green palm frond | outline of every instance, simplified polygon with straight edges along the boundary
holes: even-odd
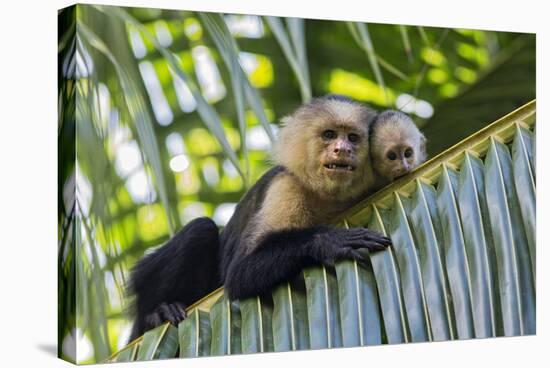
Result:
[[[309,101],[312,95],[305,47],[304,24],[304,20],[297,18],[287,18],[287,31],[281,19],[277,17],[263,17],[269,25],[296,77],[298,81],[303,102]]]
[[[116,8],[108,7],[108,10],[103,6],[96,6],[96,8],[107,14],[112,14],[122,20],[131,24],[141,31],[143,34],[165,58],[172,71],[178,75],[189,87],[197,104],[197,108],[202,120],[216,138],[224,151],[225,155],[229,158],[240,175],[244,177],[244,174],[240,166],[236,155],[228,141],[223,129],[220,117],[212,106],[206,100],[193,80],[187,74],[181,66],[179,61],[175,55],[168,49],[160,44],[156,37],[144,26],[127,12],[121,8]]]
[[[153,169],[155,179],[157,180],[157,188],[160,194],[161,200],[166,211],[171,207],[168,198],[165,182],[165,176],[163,171],[158,147],[153,128],[153,123],[149,115],[145,110],[145,99],[143,95],[136,93],[139,89],[135,86],[135,82],[129,76],[125,69],[113,55],[108,46],[82,22],[79,25],[79,36],[86,40],[88,44],[106,57],[111,62],[115,69],[121,86],[124,92],[124,97],[126,106],[135,125],[141,142],[144,153]],[[175,232],[175,225],[171,215],[168,211],[167,213],[171,233]],[[80,98],[81,103],[87,103]]]
[[[385,95],[386,104],[389,104],[387,92],[386,87],[383,76],[381,72],[379,64],[378,57],[374,48],[372,40],[370,36],[367,24],[363,23],[351,22],[347,22],[348,27],[354,39],[357,43],[365,52],[369,61],[370,66],[375,76],[377,83],[381,86],[384,91]]]

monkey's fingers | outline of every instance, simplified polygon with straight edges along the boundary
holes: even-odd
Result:
[[[358,251],[354,249],[351,249],[350,252],[351,257],[359,264],[363,267],[366,268],[367,268],[369,263],[367,259],[363,254]]]
[[[392,242],[390,238],[384,236],[380,236],[376,235],[372,236],[369,234],[363,234],[359,236],[355,234],[347,238],[350,242],[365,241],[376,242],[383,245],[388,246],[392,244]]]
[[[159,308],[159,310],[161,317],[163,321],[168,321],[175,325],[177,322],[177,310],[174,309],[174,305],[172,304],[167,304],[163,303]]]
[[[377,241],[375,242],[381,243],[387,245],[391,245],[392,243],[391,239],[388,237],[381,234],[377,232],[374,232],[369,230],[368,239],[372,241]]]
[[[347,241],[343,246],[355,249],[362,249],[360,248],[371,250],[369,251],[384,250],[387,246],[388,248],[389,244],[371,240],[362,238],[364,239],[359,239],[351,241]]]
[[[183,304],[179,302],[175,302],[177,303],[174,303],[178,308],[180,312],[182,319],[182,320],[186,318],[187,318],[186,305]]]
[[[370,251],[375,251],[382,250],[386,249],[387,245],[379,243],[379,242],[367,240],[363,242],[358,246],[354,244],[353,248],[355,249],[364,248],[369,250]]]
[[[376,231],[371,230],[366,228],[357,228],[353,229],[350,229],[347,238],[351,240],[352,239],[359,239],[359,238],[373,241],[389,245],[391,244],[391,239]]]
[[[371,230],[371,229],[365,227],[364,230],[368,235],[370,237],[373,239],[391,241],[391,239],[380,232],[375,230]]]
[[[159,312],[155,311],[156,312],[151,313],[145,317],[145,329],[148,330],[156,327],[162,324],[163,320],[161,317]]]
[[[183,320],[186,316],[185,310],[180,303],[173,303],[169,304],[163,303],[156,308],[154,312],[150,314],[147,318],[147,322],[151,328],[155,327],[167,321],[171,323],[176,326]]]
[[[168,316],[167,316],[169,321],[174,325],[177,326],[185,317],[185,310],[181,308],[179,304],[178,303],[174,303],[169,305],[170,312]]]
[[[382,244],[378,242],[370,242],[368,246],[368,249],[371,251],[375,251],[384,250],[392,244],[390,243],[382,243]]]

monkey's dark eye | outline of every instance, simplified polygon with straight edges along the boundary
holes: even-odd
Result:
[[[392,161],[397,159],[397,154],[395,152],[391,151],[387,154],[387,158]]]
[[[359,141],[359,135],[352,133],[348,135],[348,140],[353,143],[355,143]]]
[[[406,158],[410,158],[413,154],[413,150],[411,148],[407,148],[404,153],[404,155]]]
[[[333,130],[326,130],[322,133],[322,137],[326,139],[333,139],[337,137],[337,133]]]

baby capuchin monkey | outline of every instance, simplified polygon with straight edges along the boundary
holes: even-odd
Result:
[[[370,150],[373,168],[376,182],[373,188],[377,190],[385,186],[396,179],[405,175],[421,164],[426,160],[426,139],[409,116],[401,112],[393,110],[386,110],[379,115],[371,126],[370,137]]]
[[[365,261],[358,249],[383,250],[392,243],[390,239],[375,231],[361,227],[347,229],[330,226],[335,217],[365,195],[375,180],[369,153],[369,128],[377,113],[362,104],[341,96],[329,95],[304,104],[284,119],[274,151],[275,166],[263,175],[239,202],[232,217],[219,236],[216,226],[210,218],[197,219],[188,224],[165,245],[139,262],[132,272],[130,291],[135,297],[135,320],[133,338],[167,320],[175,324],[185,318],[184,308],[222,283],[230,299],[239,299],[268,293],[277,285],[294,279],[305,267],[318,264],[332,264],[339,259],[348,258]]]

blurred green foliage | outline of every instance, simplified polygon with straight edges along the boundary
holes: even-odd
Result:
[[[337,92],[365,102],[377,109],[397,108],[409,113],[428,136],[430,156],[438,153],[480,128],[535,97],[535,35],[515,33],[236,15],[153,9],[79,5],[59,12],[59,69],[59,355],[82,363],[99,362],[126,343],[130,325],[125,309],[128,305],[124,289],[129,270],[148,250],[160,245],[184,224],[198,216],[212,216],[222,228],[242,195],[269,167],[269,151],[280,118],[311,97]],[[78,357],[73,356],[78,343]]]

